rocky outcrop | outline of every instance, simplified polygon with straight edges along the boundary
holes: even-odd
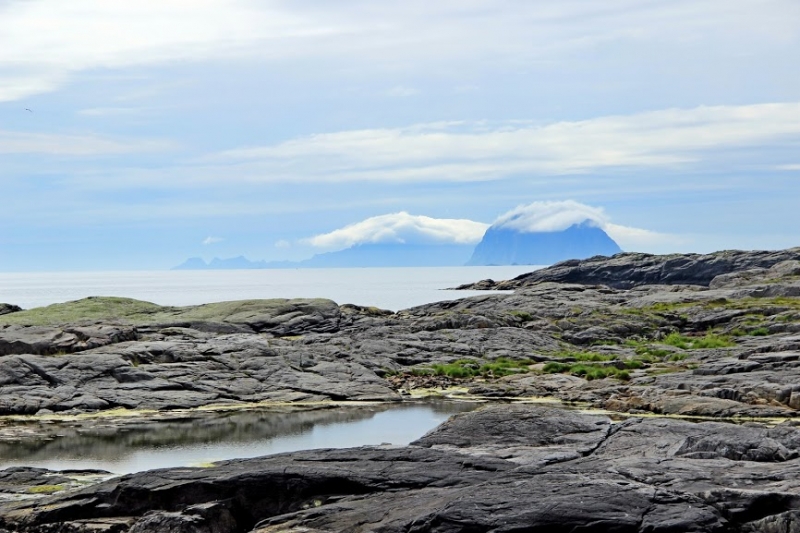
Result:
[[[497,282],[486,280],[473,284],[461,285],[458,289],[515,289],[544,282],[574,283],[588,285],[604,285],[619,289],[626,289],[646,285],[693,285],[707,287],[720,275],[719,285],[732,276],[736,279],[762,279],[770,274],[778,278],[797,274],[800,257],[800,248],[778,251],[726,251],[703,255],[692,254],[655,255],[636,253],[624,253],[610,257],[596,257],[584,260],[568,260],[543,269],[519,276],[512,280]]]
[[[23,310],[18,306],[14,305],[5,303],[0,303],[0,315],[3,315],[12,313],[17,312]]]
[[[408,447],[368,447],[344,450],[321,450],[223,462],[207,468],[163,469],[120,477],[77,490],[66,490],[40,500],[0,503],[0,527],[19,532],[75,531],[134,532],[167,531],[215,533],[362,532],[468,533],[477,531],[680,532],[728,533],[796,530],[800,523],[800,429],[788,424],[772,427],[633,418],[615,424],[606,416],[531,405],[498,405],[459,415]],[[21,485],[30,486],[42,472],[14,472]]]
[[[45,326],[21,326],[13,325],[4,327],[0,326],[0,356],[23,354],[47,355],[72,353],[123,342],[136,340],[138,335],[136,329],[130,326],[97,324],[90,326],[65,326],[61,327]]]
[[[619,411],[701,416],[794,417],[800,408],[800,303],[796,262],[783,260],[796,252],[752,253],[760,261],[779,261],[753,275],[751,262],[739,261],[746,269],[717,275],[713,288],[688,285],[646,285],[628,289],[570,283],[541,282],[521,287],[511,294],[495,293],[392,312],[322,300],[252,300],[173,309],[125,299],[91,299],[0,316],[0,354],[0,414],[90,411],[118,408],[167,410],[216,404],[278,401],[365,400],[395,401],[419,387],[460,386],[474,395],[493,398],[543,396]],[[62,325],[65,316],[83,325]]]
[[[325,354],[309,355],[271,348],[269,340],[251,335],[232,335],[199,340],[195,339],[127,343],[67,357],[16,356],[0,358],[0,414],[34,414],[40,411],[100,410],[122,407],[130,409],[177,409],[224,403],[274,401],[367,400],[389,401],[400,399],[384,380],[362,365]]]
[[[483,282],[481,286],[516,290],[415,307],[397,313],[321,300],[256,300],[171,309],[125,299],[92,299],[0,316],[0,414],[75,413],[121,407],[158,410],[153,420],[169,420],[171,409],[266,401],[375,400],[396,402],[419,387],[458,386],[459,393],[491,399],[545,397],[616,413],[612,416],[525,404],[499,404],[454,418],[409,446],[313,451],[218,463],[206,468],[163,469],[106,480],[102,473],[56,473],[24,468],[0,471],[0,531],[31,532],[321,533],[361,531],[438,533],[513,532],[800,532],[800,349],[800,248],[779,252],[723,252],[702,256],[650,256],[630,254],[565,263],[505,283]],[[78,417],[77,427],[34,431],[2,427],[0,438],[9,442],[26,434],[81,436],[96,423]],[[721,422],[727,418],[748,419],[741,425]],[[676,418],[692,416],[710,420],[698,423]]]

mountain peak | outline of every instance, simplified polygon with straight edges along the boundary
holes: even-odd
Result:
[[[562,231],[546,232],[528,232],[506,227],[493,226],[489,228],[466,265],[506,265],[519,264],[546,265],[569,259],[583,259],[598,255],[613,255],[622,251],[615,241],[610,238],[605,231],[592,222],[586,221],[579,224],[575,224]]]

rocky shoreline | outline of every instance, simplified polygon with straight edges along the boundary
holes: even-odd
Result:
[[[318,451],[223,462],[206,469],[170,469],[126,476],[36,499],[0,504],[0,527],[9,531],[240,532],[416,531],[421,532],[648,531],[800,532],[800,433],[795,422],[800,406],[800,248],[775,252],[720,252],[715,254],[658,256],[630,254],[563,263],[504,282],[485,280],[463,288],[514,290],[391,312],[322,300],[258,300],[173,308],[118,298],[94,298],[27,311],[0,304],[0,415],[54,417],[124,409],[163,412],[201,407],[246,407],[257,402],[401,401],[422,390],[454,388],[463,396],[493,400],[487,408],[456,417],[411,446]],[[21,469],[0,471],[0,493],[26,492],[56,474]],[[625,414],[624,419],[557,408],[504,402],[545,397],[581,407]],[[737,424],[671,419],[667,416],[741,421]]]

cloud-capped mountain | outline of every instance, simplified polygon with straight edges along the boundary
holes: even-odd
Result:
[[[467,219],[440,219],[401,212],[373,217],[298,242],[319,250],[315,256],[302,261],[250,261],[242,257],[207,262],[195,257],[176,268],[181,269],[277,268],[301,268],[482,265],[549,264],[568,259],[579,259],[599,255],[612,255],[622,251],[618,243],[636,249],[648,243],[669,240],[670,236],[634,227],[612,224],[603,209],[571,201],[550,201],[518,206],[497,218],[492,225]]]
[[[514,228],[499,226],[493,226],[488,229],[482,240],[477,246],[467,265],[509,265],[516,264],[547,265],[569,259],[582,259],[598,255],[610,256],[622,251],[615,241],[610,238],[606,232],[588,222],[574,224],[561,231],[541,232],[528,232]]]
[[[536,202],[518,207],[500,216],[487,230],[467,264],[472,265],[505,265],[518,264],[547,265],[569,259],[582,259],[598,255],[613,255],[622,251],[618,244],[606,233],[605,229],[611,229],[607,217],[602,209],[571,201],[558,202]]]

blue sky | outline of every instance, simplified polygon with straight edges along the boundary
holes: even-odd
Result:
[[[795,0],[541,0],[536,2],[509,0],[339,0],[142,0],[122,3],[103,0],[0,0],[0,181],[4,201],[0,216],[0,271],[170,268],[191,256],[297,260],[359,239],[424,238],[446,226],[455,240],[521,205],[596,209],[597,219],[616,227],[626,249],[656,252],[799,246],[796,211],[800,188],[800,4]]]

